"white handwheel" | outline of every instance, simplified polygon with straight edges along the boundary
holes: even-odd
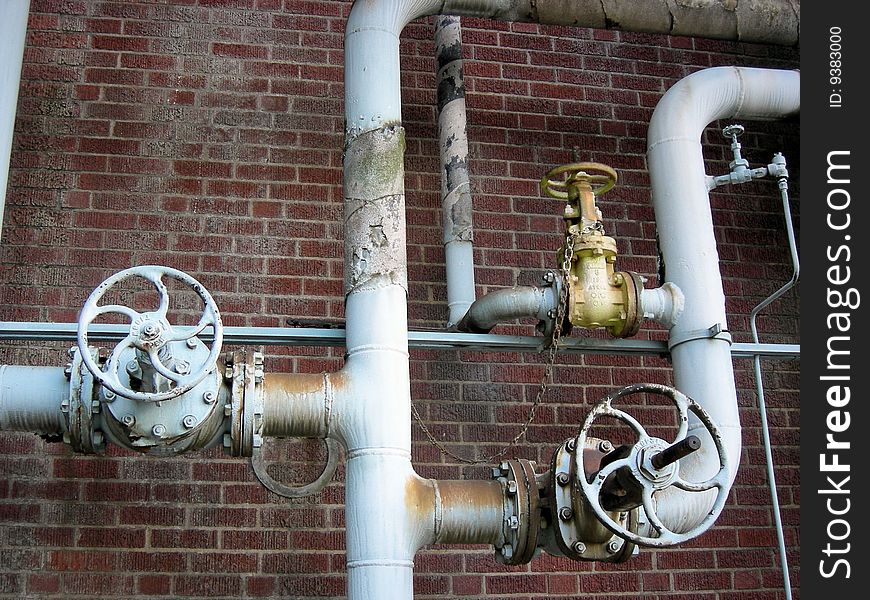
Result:
[[[632,427],[638,438],[626,456],[614,460],[593,474],[587,472],[583,459],[576,460],[577,478],[586,500],[600,522],[619,537],[639,545],[661,547],[676,545],[698,536],[709,528],[719,516],[727,499],[729,473],[727,453],[717,428],[710,417],[695,401],[673,388],[657,384],[636,384],[620,389],[597,404],[589,414],[577,439],[577,448],[584,448],[587,436],[594,422],[601,417],[613,417]],[[680,423],[678,432],[673,443],[648,435],[642,425],[629,414],[612,406],[613,401],[628,395],[645,392],[665,395],[673,401],[679,412]],[[701,522],[688,531],[679,533],[669,530],[657,515],[653,494],[672,486],[688,492],[703,492],[716,488],[717,493],[711,509]],[[618,471],[622,474],[630,474],[630,478],[640,491],[642,505],[656,536],[643,536],[628,530],[612,518],[602,505],[601,498],[603,487],[609,476]],[[702,482],[689,482],[681,477],[679,471],[679,458],[698,448],[698,438],[688,435],[688,412],[693,413],[709,432],[717,450],[719,467],[715,475]]]
[[[91,293],[80,312],[77,336],[83,362],[92,375],[106,388],[123,397],[144,402],[156,402],[180,396],[194,387],[215,370],[221,349],[223,330],[220,314],[212,297],[205,287],[190,275],[178,270],[162,266],[147,265],[127,269],[114,274],[103,282]],[[99,316],[111,313],[122,314],[130,319],[130,332],[114,348],[102,369],[88,352],[88,327]],[[171,382],[169,390],[157,392],[144,392],[131,389],[119,379],[119,366],[122,353],[131,347],[146,354],[154,370]],[[174,328],[168,321],[169,293],[163,281],[165,275],[192,287],[204,304],[203,314],[194,328]],[[132,277],[141,277],[152,283],[159,293],[159,301],[157,309],[151,312],[139,312],[126,306],[113,304],[100,306],[99,302],[111,287]],[[161,349],[174,342],[184,342],[193,339],[209,326],[213,328],[213,339],[207,359],[197,366],[188,365],[187,369],[171,369],[164,364],[159,355]]]

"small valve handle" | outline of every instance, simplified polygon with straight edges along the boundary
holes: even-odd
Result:
[[[743,134],[745,130],[744,126],[737,124],[732,124],[723,128],[722,132],[723,136],[732,140],[735,144],[738,138]]]
[[[90,294],[80,313],[77,332],[78,344],[84,365],[105,388],[125,398],[147,402],[157,402],[180,396],[193,388],[215,371],[221,348],[223,336],[222,322],[216,303],[204,286],[191,276],[181,271],[163,266],[148,265],[131,268],[118,272],[104,281]],[[118,313],[130,319],[129,334],[115,346],[102,369],[88,352],[88,327],[99,315]],[[204,309],[197,325],[191,328],[177,328],[168,323],[169,293],[163,281],[164,275],[178,280],[192,288],[204,303]],[[100,300],[114,285],[133,277],[144,278],[155,287],[159,295],[158,307],[153,311],[141,313],[126,306],[113,304],[99,305]],[[164,391],[144,392],[131,389],[120,380],[119,371],[122,356],[129,355],[128,349],[136,349],[140,355],[147,356],[151,366],[158,374],[171,382],[170,388]],[[213,330],[213,339],[208,357],[198,367],[179,360],[172,369],[161,359],[161,352],[167,347],[178,342],[190,343],[193,347],[203,344],[194,338],[210,325]]]
[[[569,163],[555,168],[549,171],[541,180],[541,188],[543,193],[557,199],[566,200],[570,197],[569,190],[573,187],[588,183],[594,196],[600,195],[608,191],[617,183],[618,177],[614,169],[604,164],[592,162]]]

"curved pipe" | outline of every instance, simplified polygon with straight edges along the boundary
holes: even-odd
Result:
[[[548,312],[555,309],[557,304],[557,299],[554,286],[545,287],[519,286],[519,287],[500,289],[489,293],[476,300],[465,315],[457,325],[457,331],[476,333],[487,333],[499,323],[523,318],[532,317],[543,320],[548,318]]]
[[[686,298],[683,313],[670,331],[670,344],[676,387],[702,405],[720,429],[728,451],[731,470],[730,483],[735,479],[741,451],[741,433],[729,338],[716,332],[727,332],[725,302],[707,187],[700,137],[705,127],[713,121],[724,118],[765,119],[786,118],[799,113],[800,75],[795,71],[732,67],[716,67],[694,73],[678,82],[665,94],[655,109],[650,125],[647,151],[656,221],[666,269],[665,279],[677,285]],[[679,531],[691,528],[703,519],[713,501],[707,494],[688,495],[673,488],[659,494],[659,516],[671,530]],[[701,450],[681,462],[681,473],[689,480],[702,480],[714,473],[717,460],[711,440],[701,424],[693,422],[689,431],[704,440]]]

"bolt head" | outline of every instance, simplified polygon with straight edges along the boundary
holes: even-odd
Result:
[[[215,393],[211,391],[206,391],[208,392],[204,392],[202,397],[203,401],[207,404],[212,404],[214,403],[216,399],[216,395]]]
[[[509,519],[509,527],[513,530],[514,530],[518,529],[519,525],[519,520],[517,516],[511,516]]]
[[[122,417],[121,421],[123,425],[127,427],[131,427],[135,424],[136,420],[134,416],[131,414],[127,414]]]
[[[517,494],[518,488],[516,480],[512,480],[507,482],[507,490],[508,494],[513,495]]]
[[[607,545],[607,551],[612,554],[617,552],[621,548],[622,544],[616,540],[611,540]]]
[[[548,271],[543,274],[542,279],[544,283],[550,284],[554,283],[556,278],[555,273],[551,271]]]
[[[190,429],[194,428],[198,423],[198,419],[193,415],[187,415],[183,418],[182,423],[185,428]]]
[[[587,549],[585,543],[584,543],[580,541],[576,541],[572,546],[573,551],[578,554],[582,554],[585,553],[586,549]]]
[[[561,520],[566,521],[571,520],[573,516],[573,512],[572,508],[566,506],[559,509],[558,515]]]
[[[569,484],[570,478],[569,473],[561,472],[556,475],[556,480],[557,484],[564,487]]]
[[[603,453],[610,453],[613,449],[613,444],[608,440],[602,440],[599,444],[599,450]]]
[[[116,398],[116,394],[112,391],[107,389],[105,390],[104,391],[103,396],[106,402],[111,402],[115,400]]]
[[[191,337],[186,340],[186,345],[189,349],[193,349],[197,347],[197,342],[195,338]]]
[[[190,373],[190,364],[186,361],[177,361],[174,366],[173,369],[175,372],[181,375],[186,375]]]
[[[157,437],[161,437],[166,431],[166,429],[165,425],[161,424],[155,424],[152,429],[152,434]]]
[[[509,545],[504,545],[500,550],[501,555],[506,559],[510,559],[511,558],[513,554],[513,550],[511,546]]]
[[[573,438],[568,440],[565,444],[565,448],[567,452],[572,453],[576,450],[577,442],[576,443],[576,438]]]
[[[129,360],[125,367],[128,373],[135,373],[139,371],[140,367],[138,361],[134,360]]]

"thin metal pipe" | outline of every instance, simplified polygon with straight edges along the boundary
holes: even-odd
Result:
[[[760,355],[754,355],[753,361],[766,462],[768,481],[772,499],[772,508],[776,530],[786,600],[792,600],[792,594],[782,520],[776,482],[763,382]],[[781,178],[778,183],[781,195],[789,247],[793,270],[791,279],[754,308],[750,315],[750,325],[754,344],[759,344],[759,336],[757,328],[757,318],[761,311],[796,285],[799,278],[800,268],[789,200],[787,179]]]
[[[414,349],[470,349],[484,351],[501,351],[534,352],[540,351],[545,340],[539,336],[523,336],[411,330],[408,334],[408,347]],[[344,328],[288,328],[224,327],[224,343],[230,345],[296,346],[319,347],[342,347],[346,344]],[[631,339],[604,339],[573,337],[564,337],[560,343],[560,353],[666,356],[669,352],[665,341]],[[0,341],[52,341],[76,343],[77,323],[0,322]],[[792,359],[801,357],[799,344],[735,343],[730,347],[733,358],[752,358],[756,355],[771,359]],[[121,325],[90,325],[88,338],[95,341],[119,341],[127,335],[128,329]],[[205,342],[210,341],[210,333],[197,336]]]

